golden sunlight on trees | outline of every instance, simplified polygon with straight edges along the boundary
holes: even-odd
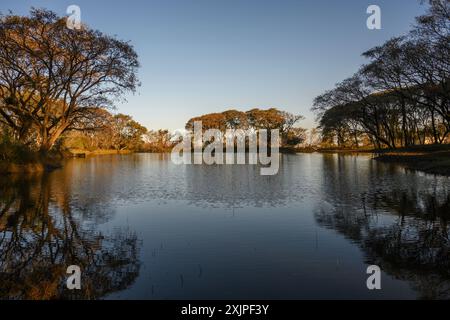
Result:
[[[14,139],[44,153],[48,152],[64,132],[74,129],[80,130],[93,125],[92,116],[100,108],[108,108],[126,92],[133,92],[139,84],[136,74],[139,65],[136,52],[130,44],[84,26],[81,30],[71,30],[67,28],[65,18],[59,17],[53,12],[42,9],[32,9],[29,16],[24,17],[11,14],[2,17],[0,21],[0,92],[0,123],[9,130]]]
[[[114,150],[119,151],[126,150],[133,151],[140,150],[144,144],[143,137],[147,132],[147,129],[127,115],[122,114],[112,115],[107,110],[99,109],[96,116],[91,119],[97,119],[96,124],[89,127],[85,127],[81,130],[72,130],[63,136],[63,149],[68,149],[69,151],[73,149],[90,151],[101,150]]]
[[[282,141],[282,147],[294,148],[306,140],[306,130],[296,126],[298,122],[304,118],[303,116],[291,114],[291,113],[272,108],[266,110],[255,108],[245,112],[234,110],[230,110],[219,113],[213,113],[204,115],[190,119],[186,124],[186,130],[193,131],[194,122],[201,121],[203,130],[214,129],[219,129],[223,134],[227,130],[255,130],[264,129],[268,130],[275,129],[279,129]]]
[[[167,152],[171,151],[173,147],[176,143],[173,139],[173,135],[167,130],[163,130],[153,130],[149,131],[145,134],[143,138],[144,142],[141,149],[147,152]]]

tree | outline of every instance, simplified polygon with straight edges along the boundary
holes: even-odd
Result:
[[[307,140],[306,142],[308,147],[314,147],[320,144],[320,132],[319,128],[311,128],[308,132],[307,136]]]
[[[296,128],[291,128],[285,136],[284,139],[284,145],[288,147],[295,147],[301,144],[305,141],[306,141],[306,136],[307,130],[303,128],[295,127]]]
[[[130,116],[122,114],[118,114],[112,117],[111,132],[111,143],[114,149],[119,150],[129,149],[130,150],[138,150],[143,143],[142,137],[147,131],[147,129],[134,120]]]
[[[229,110],[222,113],[224,115],[227,129],[235,129],[233,130],[242,129],[248,129],[249,125],[246,113],[244,112],[239,111],[235,110]]]
[[[213,113],[204,115],[190,119],[186,125],[186,129],[192,131],[194,122],[201,121],[203,130],[214,129],[219,129],[223,134],[227,130],[242,130],[247,131],[264,129],[269,131],[268,133],[270,138],[270,130],[274,129],[278,129],[281,135],[282,145],[290,147],[297,145],[305,140],[305,130],[296,126],[298,122],[304,118],[303,116],[281,111],[276,108],[263,109],[255,108],[245,112],[234,110],[228,110],[221,113]]]
[[[337,84],[334,88],[315,98],[313,109],[318,116],[323,135],[331,140],[336,139],[339,146],[350,143],[359,146],[358,136],[362,134],[369,138],[377,149],[386,146],[392,148],[429,143],[444,143],[450,132],[450,15],[450,2],[446,0],[431,0],[428,12],[417,19],[417,24],[410,33],[405,36],[393,38],[381,45],[367,51],[362,55],[369,60],[355,75]]]
[[[257,130],[262,129],[268,130],[275,129],[282,129],[285,123],[285,119],[281,111],[275,108],[271,108],[266,110],[255,108],[246,112],[248,122],[250,126]]]
[[[152,130],[147,132],[144,136],[144,141],[143,150],[149,152],[165,152],[170,151],[172,147],[176,143],[172,140],[172,136],[168,130],[160,130],[162,129],[156,131]]]
[[[90,116],[91,108],[112,106],[113,102],[129,91],[134,92],[139,83],[136,74],[139,65],[136,52],[128,43],[83,26],[80,31],[66,28],[66,19],[57,16],[54,12],[42,9],[32,9],[29,16],[24,17],[11,14],[2,17],[0,21],[0,120],[15,132],[15,137],[25,143],[35,140],[37,147],[44,153],[50,150],[60,136],[65,132],[79,126],[83,119]]]

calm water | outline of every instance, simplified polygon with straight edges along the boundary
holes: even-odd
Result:
[[[28,177],[4,176],[0,178],[0,298],[62,297],[67,298],[142,299],[204,299],[403,298],[450,298],[450,249],[448,220],[450,216],[450,178],[433,176],[407,171],[400,166],[378,163],[365,156],[347,156],[312,154],[284,155],[278,176],[260,176],[257,166],[175,166],[167,155],[136,154],[107,156],[69,160],[62,169],[43,176]],[[72,264],[80,265],[83,271],[81,292],[73,293],[64,289],[66,267]],[[366,267],[372,264],[378,264],[383,270],[381,291],[369,291],[366,286]]]

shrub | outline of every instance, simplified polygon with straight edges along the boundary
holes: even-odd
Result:
[[[21,164],[32,163],[38,161],[38,157],[37,153],[32,151],[26,146],[17,142],[13,141],[9,135],[3,133],[0,137],[0,161],[11,162]]]

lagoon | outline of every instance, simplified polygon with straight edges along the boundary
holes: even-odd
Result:
[[[0,298],[35,298],[46,294],[52,297],[106,299],[403,299],[450,298],[450,248],[448,220],[450,216],[450,178],[409,171],[398,165],[377,162],[367,155],[307,154],[282,155],[278,175],[262,176],[257,165],[175,165],[168,154],[130,154],[126,155],[110,155],[67,160],[63,168],[50,173],[31,176],[3,176],[0,182]],[[72,264],[80,265],[82,270],[82,290],[78,292],[69,291],[64,287],[65,269]],[[381,290],[367,290],[367,266],[376,264],[382,269]]]

